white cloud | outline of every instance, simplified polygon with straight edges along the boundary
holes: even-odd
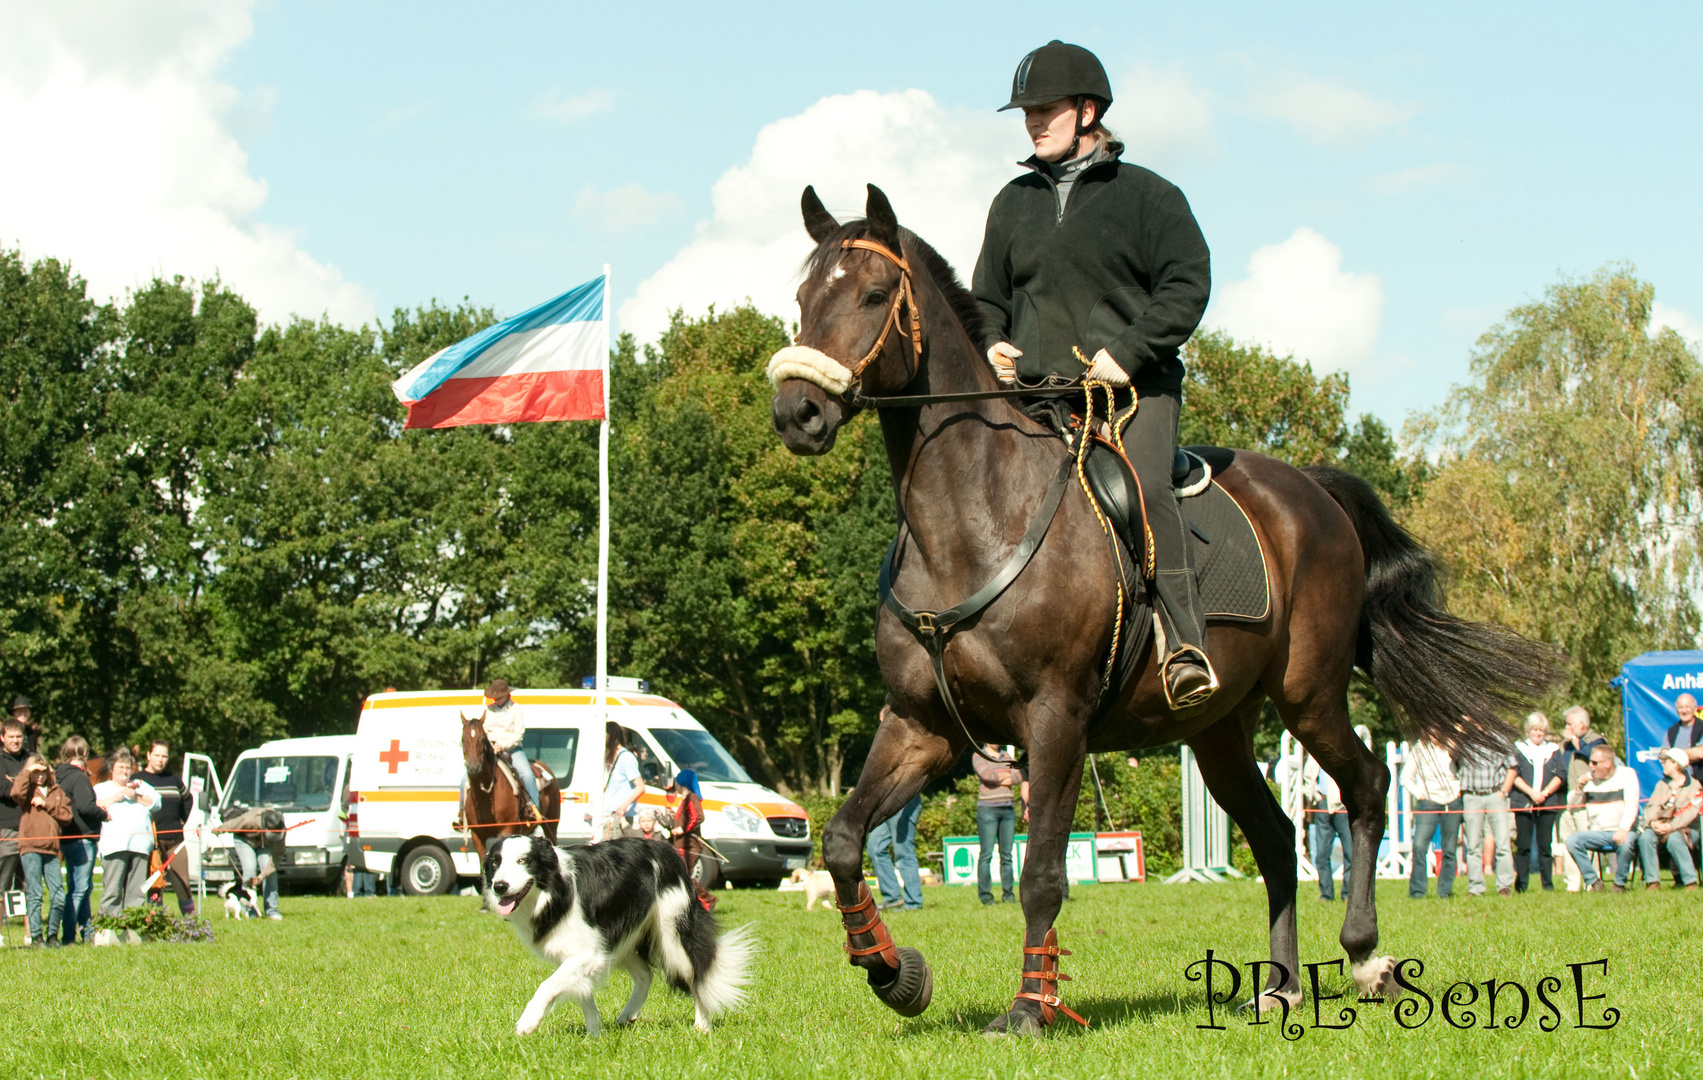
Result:
[[[565,123],[570,123],[610,109],[613,105],[614,97],[612,91],[605,89],[594,89],[575,95],[564,95],[558,90],[547,91],[534,101],[529,109],[532,114],[539,117]]]
[[[1703,350],[1703,322],[1692,317],[1688,314],[1658,301],[1652,301],[1649,330],[1653,334],[1664,328],[1670,328],[1686,340],[1693,350]]]
[[[863,215],[867,182],[880,186],[892,202],[901,222],[935,245],[967,282],[980,246],[988,205],[1001,186],[1019,172],[1013,162],[1029,153],[1020,122],[1009,116],[943,109],[926,92],[913,90],[886,94],[864,91],[824,98],[796,116],[772,122],[758,133],[749,162],[726,171],[712,189],[713,217],[698,224],[695,239],[641,285],[620,310],[621,327],[647,342],[666,329],[669,311],[677,307],[700,314],[711,302],[724,309],[749,298],[762,310],[795,320],[797,271],[811,247],[800,220],[799,201],[803,187],[812,183],[828,208],[842,220]]]
[[[50,256],[68,260],[97,296],[113,297],[162,273],[207,278],[216,275],[256,306],[266,320],[281,320],[293,313],[361,323],[375,314],[366,291],[302,250],[290,232],[255,220],[266,196],[265,182],[253,176],[235,130],[257,125],[238,93],[216,77],[227,56],[253,33],[247,5],[208,0],[146,4],[7,5],[0,13],[0,144],[6,148],[7,164],[0,172],[0,243],[21,245],[27,258]]]
[[[1285,121],[1292,125],[1311,141],[1353,148],[1360,146],[1382,131],[1417,115],[1417,107],[1375,98],[1345,85],[1292,74],[1267,80],[1249,92],[1245,105],[1252,115]]]
[[[1213,111],[1209,99],[1179,68],[1143,65],[1116,81],[1118,97],[1107,115],[1107,124],[1129,148],[1124,158],[1162,172],[1197,161],[1217,159],[1218,147],[1213,128]]]
[[[1340,249],[1312,229],[1301,227],[1283,242],[1258,248],[1249,260],[1247,277],[1218,289],[1205,321],[1242,342],[1264,344],[1280,355],[1289,354],[1312,363],[1318,371],[1356,370],[1372,359],[1381,321],[1384,291],[1377,274],[1344,271]]]
[[[1440,186],[1455,182],[1463,176],[1463,170],[1457,165],[1445,161],[1426,165],[1403,168],[1378,176],[1369,182],[1368,187],[1375,194],[1390,196],[1402,195],[1410,191]]]
[[[670,192],[652,193],[635,181],[622,187],[601,192],[588,183],[579,193],[574,204],[575,216],[612,231],[654,224],[684,207],[679,197]]]

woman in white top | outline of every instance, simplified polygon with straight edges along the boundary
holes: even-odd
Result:
[[[622,835],[620,831],[634,819],[638,800],[645,788],[635,755],[624,746],[624,731],[616,721],[608,721],[606,725],[605,750],[605,762],[606,776],[603,797],[604,826],[600,831],[599,839]]]
[[[1532,852],[1535,847],[1542,889],[1553,891],[1553,858],[1551,841],[1565,800],[1562,792],[1567,780],[1567,757],[1558,744],[1550,741],[1550,723],[1543,712],[1532,712],[1526,720],[1526,740],[1516,743],[1515,776],[1510,802],[1514,812],[1516,829],[1515,892],[1524,893],[1528,890]]]
[[[99,908],[102,915],[116,916],[125,908],[141,906],[145,901],[145,887],[149,872],[149,856],[156,845],[150,820],[160,804],[159,796],[149,784],[133,778],[137,762],[129,750],[120,748],[107,759],[110,779],[94,786],[97,806],[106,813],[96,850],[102,862],[102,893]]]

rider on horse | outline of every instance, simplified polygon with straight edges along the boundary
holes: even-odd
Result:
[[[1164,642],[1162,670],[1166,696],[1175,710],[1202,705],[1219,686],[1205,650],[1205,626],[1186,527],[1171,484],[1184,369],[1178,352],[1200,321],[1210,293],[1209,251],[1187,201],[1175,186],[1148,170],[1119,160],[1123,147],[1101,123],[1113,97],[1103,66],[1089,50],[1055,40],[1023,57],[1014,76],[1011,99],[1002,109],[1022,108],[1036,153],[1022,164],[1032,171],[1008,184],[993,201],[972,287],[984,317],[983,350],[1003,384],[1033,387],[1081,378],[1118,388],[1121,407],[1133,392],[1140,404],[1124,436],[1124,447],[1141,483],[1153,550],[1154,589]]]
[[[495,756],[506,759],[525,792],[521,810],[523,821],[541,824],[545,820],[539,808],[539,792],[535,775],[522,746],[526,731],[525,715],[521,706],[513,701],[507,679],[497,678],[485,690],[484,726],[486,735]],[[459,832],[465,824],[459,816],[453,827]],[[462,782],[464,796],[466,778]]]

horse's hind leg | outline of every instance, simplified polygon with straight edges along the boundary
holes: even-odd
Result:
[[[1270,958],[1283,968],[1270,970],[1262,996],[1283,997],[1292,1008],[1301,1002],[1295,906],[1297,869],[1293,824],[1283,813],[1256,765],[1251,741],[1266,695],[1256,689],[1227,715],[1190,741],[1203,779],[1215,800],[1243,830],[1265,883],[1268,895]],[[1260,1008],[1275,1006],[1276,1002],[1261,1002]]]
[[[1272,696],[1287,726],[1338,785],[1349,817],[1352,848],[1350,878],[1346,884],[1347,908],[1339,939],[1349,958],[1355,983],[1362,994],[1394,997],[1393,959],[1373,955],[1379,940],[1374,889],[1377,858],[1386,827],[1386,798],[1390,782],[1388,767],[1354,733],[1347,709],[1345,675],[1339,688],[1321,691],[1297,703]]]
[[[916,1016],[928,1006],[932,991],[932,975],[919,952],[894,946],[865,882],[862,870],[864,842],[871,828],[890,817],[917,795],[928,781],[949,767],[962,747],[928,730],[922,723],[891,710],[880,724],[861,775],[850,796],[822,831],[823,862],[832,875],[843,923],[849,934],[850,963],[866,970],[870,987],[882,1001],[903,1015]]]

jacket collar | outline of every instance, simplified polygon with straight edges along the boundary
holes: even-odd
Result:
[[[1093,159],[1080,171],[1082,176],[1109,163],[1116,166],[1126,145],[1115,139],[1101,140],[1095,149]],[[1051,183],[1056,183],[1053,178],[1048,163],[1039,158],[1036,154],[1016,164],[1030,169]]]

